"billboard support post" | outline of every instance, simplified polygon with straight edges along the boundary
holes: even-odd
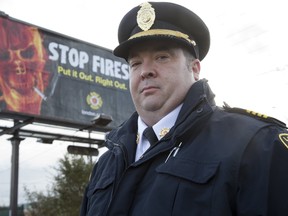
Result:
[[[17,215],[18,201],[18,188],[19,168],[19,149],[20,143],[22,139],[18,137],[18,131],[16,130],[13,136],[10,140],[11,140],[12,148],[11,167],[11,175],[10,194],[10,204],[9,215],[11,216],[15,216]],[[14,124],[17,124],[17,122],[14,122]]]

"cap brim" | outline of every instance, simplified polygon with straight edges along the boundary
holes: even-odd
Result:
[[[188,49],[191,48],[191,52],[194,56],[198,56],[198,50],[195,50],[195,49],[192,44],[188,43],[186,40],[176,37],[168,35],[151,35],[149,36],[145,36],[131,39],[124,42],[118,45],[113,51],[114,55],[125,59],[128,60],[129,54],[130,49],[136,45],[147,41],[160,41],[158,40],[165,41],[172,41],[176,43],[177,44],[182,45]],[[199,56],[199,59],[201,60],[206,56]]]

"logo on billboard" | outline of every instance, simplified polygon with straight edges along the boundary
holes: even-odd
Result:
[[[97,110],[102,107],[103,101],[100,95],[95,92],[90,92],[89,96],[88,94],[86,100],[88,104],[93,110]]]

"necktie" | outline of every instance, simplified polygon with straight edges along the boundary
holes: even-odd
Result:
[[[158,139],[152,127],[147,127],[144,131],[143,133],[144,137],[148,140],[151,146],[155,144],[157,144],[155,143],[159,140]]]

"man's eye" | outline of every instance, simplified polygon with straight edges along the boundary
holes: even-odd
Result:
[[[133,68],[141,64],[139,63],[141,62],[132,62],[131,64],[130,62],[130,67]]]
[[[161,60],[161,61],[165,60],[169,58],[167,55],[160,55],[162,56],[158,56],[157,59],[157,60]]]

